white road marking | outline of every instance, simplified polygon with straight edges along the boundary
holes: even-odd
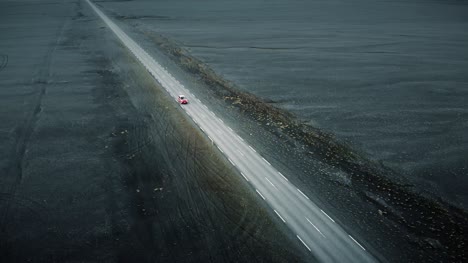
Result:
[[[262,157],[262,158],[265,162],[271,166],[271,165],[266,159]]]
[[[213,140],[208,134],[208,138],[212,141],[210,142],[213,142]]]
[[[228,158],[228,161],[234,166],[236,166],[230,158]]]
[[[280,172],[278,172],[281,177],[287,181],[290,181]]]
[[[299,191],[303,196],[309,200],[310,200],[301,190],[297,189],[298,193]]]
[[[256,152],[256,150],[249,145],[249,147],[252,151]]]
[[[238,134],[237,136],[240,140],[244,142],[244,141]]]
[[[256,189],[256,192],[261,196],[264,201],[265,199],[265,197],[260,193],[258,189]]]
[[[320,233],[324,238],[326,236],[311,222],[306,216],[306,220]]]
[[[227,125],[227,127],[230,131],[234,131],[229,127]]]
[[[360,247],[365,251],[367,250],[360,244],[350,235],[348,235],[358,246],[359,244],[359,248]]]
[[[224,123],[222,119],[218,118],[218,120],[222,123]]]
[[[301,239],[299,235],[296,235],[297,237],[308,250],[311,251],[310,247]]]
[[[326,213],[322,210],[321,211],[322,213],[328,217],[331,221],[335,223],[335,221]]]
[[[243,157],[245,155],[241,152],[243,151],[237,150]]]
[[[205,130],[200,126],[199,126],[202,131],[205,132]]]
[[[277,188],[266,176],[265,178],[273,187],[277,189]]]
[[[204,104],[202,104],[203,107],[207,109],[208,109],[206,105]]]
[[[281,220],[285,223],[286,223],[286,222],[282,216],[275,210],[274,211]]]
[[[249,181],[247,177],[245,176],[243,172],[241,172],[241,174],[247,182],[248,181]]]
[[[217,145],[217,148],[223,153],[225,152]]]

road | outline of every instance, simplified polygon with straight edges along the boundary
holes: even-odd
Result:
[[[358,240],[347,233],[324,211],[316,205],[299,189],[289,182],[287,178],[277,170],[264,158],[259,154],[219,118],[212,112],[185,87],[178,81],[91,2],[87,0],[88,3],[96,13],[145,67],[148,71],[167,91],[174,99],[180,94],[186,95],[190,102],[186,105],[180,105],[184,110],[207,136],[219,149],[229,161],[252,186],[260,197],[268,204],[281,221],[294,232],[299,242],[317,258],[322,262],[375,262],[375,258],[360,244]]]

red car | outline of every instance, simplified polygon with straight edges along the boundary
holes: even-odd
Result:
[[[177,101],[181,104],[187,104],[188,102],[188,101],[184,95],[179,95],[177,99]]]

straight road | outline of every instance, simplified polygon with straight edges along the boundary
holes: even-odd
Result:
[[[280,221],[288,226],[294,233],[300,243],[318,259],[322,262],[375,262],[374,257],[361,245],[357,239],[348,234],[327,214],[316,205],[299,189],[291,183],[264,158],[259,154],[210,110],[145,51],[92,3],[86,0],[96,13],[145,67],[148,71],[167,91],[174,99],[180,94],[186,95],[190,101],[188,105],[181,105],[184,110],[207,136],[213,142],[245,179],[250,183],[257,193],[273,210]]]

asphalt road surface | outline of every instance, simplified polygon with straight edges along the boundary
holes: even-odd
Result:
[[[238,170],[243,177],[249,182],[261,198],[265,200],[274,211],[277,216],[294,232],[298,240],[319,260],[325,262],[372,262],[376,260],[359,242],[357,237],[353,237],[348,234],[331,218],[311,201],[303,192],[292,184],[264,158],[259,154],[220,119],[213,114],[201,101],[196,98],[167,71],[162,67],[135,42],[130,38],[114,23],[93,4],[88,0],[87,1],[108,26],[131,51],[146,68],[150,73],[168,92],[174,99],[180,94],[186,95],[190,101],[188,105],[181,105],[186,112],[200,128]]]

